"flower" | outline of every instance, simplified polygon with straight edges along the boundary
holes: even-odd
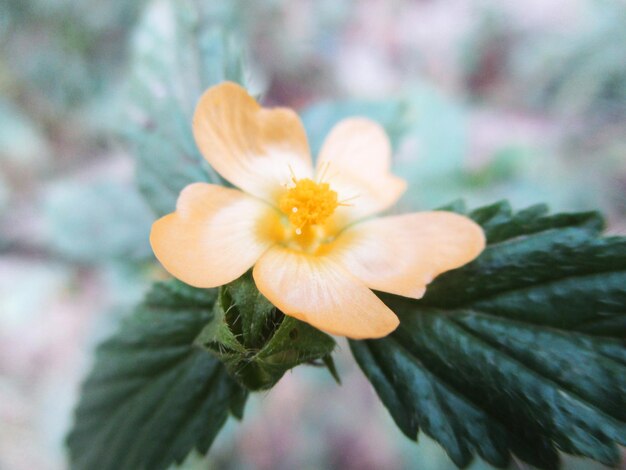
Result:
[[[362,118],[344,119],[332,129],[321,150],[314,171],[304,128],[296,113],[286,108],[263,109],[241,86],[226,81],[207,90],[198,102],[193,121],[193,132],[197,145],[206,159],[219,174],[239,189],[204,183],[192,183],[181,191],[175,212],[155,221],[149,238],[156,257],[173,276],[194,287],[209,288],[224,285],[236,279],[253,267],[253,277],[258,290],[284,313],[304,321],[323,331],[356,339],[384,337],[398,327],[398,318],[370,289],[418,299],[435,276],[468,263],[484,249],[485,239],[481,228],[469,219],[455,213],[434,211],[372,218],[394,204],[405,190],[406,182],[390,173],[391,148],[384,130],[375,122]]]

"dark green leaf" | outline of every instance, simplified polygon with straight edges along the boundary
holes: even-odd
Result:
[[[609,465],[618,465],[621,456],[615,443],[626,445],[626,238],[600,236],[604,221],[595,213],[549,215],[542,204],[513,214],[509,205],[503,201],[467,214],[484,227],[490,245],[475,262],[437,278],[420,301],[385,295],[384,300],[401,317],[400,327],[386,339],[350,342],[353,353],[401,430],[414,440],[420,428],[441,443],[457,466],[467,466],[475,453],[496,467],[505,467],[513,454],[539,468],[558,468],[560,451],[591,458]],[[462,204],[454,203],[453,209],[464,213]]]
[[[205,454],[230,413],[241,418],[247,393],[230,378],[223,366],[213,355],[193,345],[194,338],[211,319],[216,292],[211,290],[194,289],[176,281],[156,285],[117,334],[99,348],[95,365],[84,385],[76,412],[74,426],[68,438],[72,468],[90,470],[95,468],[105,470],[165,469],[175,462],[181,462],[193,448]]]
[[[334,340],[326,334],[297,319],[286,316],[275,308],[257,289],[251,275],[247,273],[237,280],[221,288],[214,310],[214,320],[205,326],[197,338],[196,343],[203,346],[222,361],[231,375],[248,390],[258,390],[271,388],[288,370],[302,363],[322,360],[334,377],[338,378],[332,360],[328,359],[335,346]]]

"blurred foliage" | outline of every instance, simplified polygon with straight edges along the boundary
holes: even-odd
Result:
[[[45,164],[50,152],[46,147],[46,143],[37,124],[17,106],[5,98],[0,100],[0,120],[3,124],[0,128],[0,161],[0,167],[6,171],[21,170],[27,171],[34,166]]]
[[[543,127],[553,127],[536,142],[529,138],[516,152],[514,142],[506,142],[491,155],[486,170],[510,151],[526,154],[515,165],[515,171],[505,180],[484,185],[485,195],[508,198],[518,206],[549,200],[551,206],[562,210],[587,209],[601,207],[607,211],[612,219],[623,219],[626,214],[623,203],[623,182],[626,177],[624,152],[626,131],[626,11],[622,3],[608,0],[571,1],[572,11],[563,12],[563,19],[553,18],[556,27],[548,28],[549,17],[535,17],[534,21],[521,21],[506,9],[494,6],[486,7],[462,47],[465,82],[472,104],[480,109],[509,108],[515,112],[507,117],[514,126],[521,113]],[[488,202],[479,194],[471,190],[470,199],[478,204]],[[470,177],[474,183],[487,183],[486,179]],[[502,124],[501,131],[515,135]]]
[[[532,80],[530,84],[534,93],[533,98],[543,106],[553,107],[568,112],[592,117],[591,123],[597,125],[608,119],[626,118],[626,27],[626,9],[623,3],[607,0],[595,0],[595,7],[588,9],[589,15],[586,21],[568,31],[567,35],[552,34],[549,38],[539,35],[529,42],[527,47],[535,53],[525,50],[525,59],[522,63],[520,72],[526,75],[530,74]]]
[[[106,2],[88,0],[77,3],[70,0],[8,0],[3,3],[3,17],[0,23],[0,43],[3,51],[0,66],[0,76],[8,87],[20,89],[25,87],[34,100],[42,100],[51,112],[63,111],[81,104],[99,94],[111,89],[124,62],[126,49],[125,42],[144,4],[145,0],[113,0]]]
[[[409,207],[431,208],[444,203],[450,199],[450,195],[461,190],[461,178],[466,152],[466,125],[464,110],[428,85],[416,85],[408,92],[395,99],[377,102],[371,101],[343,101],[314,104],[302,112],[302,118],[307,131],[313,155],[317,155],[324,139],[334,125],[342,119],[352,116],[362,116],[375,120],[384,127],[388,134],[396,154],[394,161],[394,171],[410,181],[409,188],[404,200]]]
[[[87,183],[73,183],[63,182],[49,189],[44,202],[44,211],[47,243],[53,250],[75,262],[100,262],[112,260],[134,262],[153,258],[148,239],[153,216],[144,202],[134,188],[115,182],[105,180]]]
[[[448,202],[453,194],[460,194],[463,190],[461,176],[467,165],[468,150],[466,112],[462,107],[431,87],[423,85],[414,88],[407,97],[407,108],[405,114],[407,129],[405,136],[405,148],[400,150],[396,165],[397,173],[408,179],[409,187],[404,198],[409,208],[414,209],[432,208]]]
[[[136,176],[138,186],[157,215],[163,215],[172,211],[179,193],[188,184],[199,181],[220,182],[219,177],[205,162],[195,145],[190,124],[196,102],[205,89],[224,80],[229,80],[245,84],[241,49],[232,33],[236,28],[233,12],[237,9],[237,2],[219,2],[201,7],[201,2],[164,1],[155,2],[145,13],[135,33],[133,45],[133,66],[129,83],[129,121],[122,124],[121,129],[134,148],[137,161]]]
[[[510,144],[496,149],[484,165],[471,167],[468,144],[470,128],[467,109],[430,86],[419,83],[396,99],[384,101],[342,101],[318,103],[303,110],[302,117],[315,156],[332,126],[345,117],[358,115],[368,117],[383,125],[390,137],[395,154],[394,171],[408,180],[410,185],[399,205],[405,210],[434,208],[461,194],[473,204],[485,204],[505,194],[517,207],[549,200],[551,206],[560,209],[591,209],[602,204],[601,193],[596,194],[592,191],[579,192],[575,190],[586,183],[587,175],[578,173],[569,167],[566,160],[556,155],[550,156],[531,144],[523,145]]]
[[[383,101],[361,101],[355,100],[318,102],[302,110],[300,115],[306,130],[312,155],[318,155],[325,139],[335,124],[348,117],[361,116],[374,120],[383,126],[391,139],[392,146],[396,149],[406,130],[406,126],[402,119],[406,105],[402,100],[389,100]]]

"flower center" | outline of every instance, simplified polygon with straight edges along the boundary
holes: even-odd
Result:
[[[328,183],[317,183],[308,178],[298,180],[294,178],[293,181],[296,184],[280,197],[279,202],[279,207],[281,211],[287,215],[290,222],[295,229],[297,235],[301,235],[304,228],[312,225],[323,224],[334,212],[339,205],[337,193],[331,189]]]

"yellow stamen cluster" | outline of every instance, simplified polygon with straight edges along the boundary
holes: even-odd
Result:
[[[322,224],[333,214],[336,208],[340,205],[337,198],[337,193],[331,189],[328,183],[317,183],[310,179],[306,178],[298,180],[294,179],[295,186],[291,188],[280,197],[279,202],[279,207],[283,213],[287,215],[292,226],[296,228],[296,233],[301,234],[304,227],[311,225]]]

